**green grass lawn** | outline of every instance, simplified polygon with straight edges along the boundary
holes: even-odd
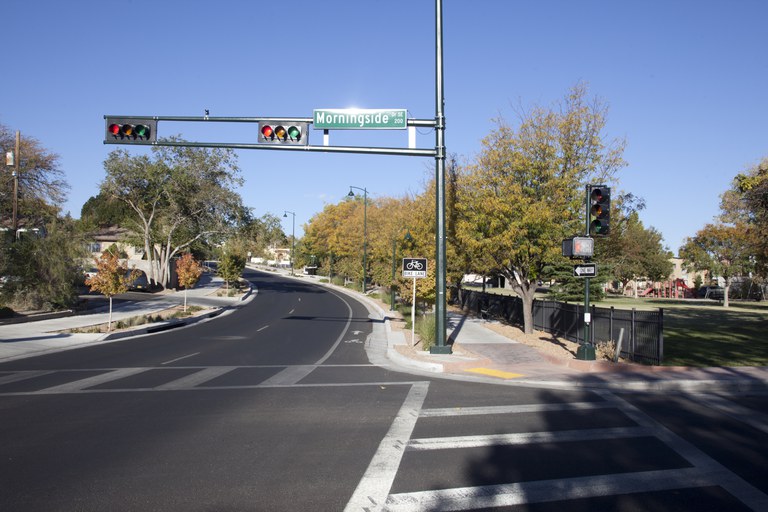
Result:
[[[724,308],[719,302],[708,300],[665,299],[617,297],[609,297],[602,301],[591,303],[599,307],[613,307],[620,309],[650,310],[664,308],[664,366],[768,366],[768,301],[758,302],[731,301],[729,308]]]
[[[644,299],[616,298],[598,302],[596,306],[623,308],[649,309],[664,308],[664,366],[768,366],[768,302],[732,302],[727,309],[715,301],[672,299]]]

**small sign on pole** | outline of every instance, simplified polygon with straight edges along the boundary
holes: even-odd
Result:
[[[404,278],[408,277],[413,278],[413,282],[412,291],[413,295],[412,300],[411,323],[412,327],[411,332],[411,346],[414,346],[415,342],[415,331],[416,287],[416,279],[427,277],[427,258],[403,258],[402,270],[402,274]]]
[[[582,264],[578,264],[573,266],[573,273],[574,277],[595,277],[596,275],[597,266],[596,263],[584,263]]]
[[[403,277],[422,278],[427,278],[427,258],[403,258],[402,273]]]

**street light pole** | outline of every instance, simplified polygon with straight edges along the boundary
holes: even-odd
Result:
[[[284,218],[287,218],[288,214],[291,214],[293,218],[292,221],[292,238],[291,255],[291,259],[290,263],[291,267],[291,275],[294,275],[294,261],[295,239],[295,212],[284,211]]]
[[[362,293],[365,294],[366,290],[367,266],[367,189],[353,186],[350,186],[350,190],[348,196],[353,197],[355,195],[351,189],[355,189],[363,191],[364,195],[364,230],[363,253],[363,270],[362,289]]]

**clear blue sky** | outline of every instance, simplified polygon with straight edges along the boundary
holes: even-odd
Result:
[[[117,146],[102,145],[105,114],[202,116],[207,108],[212,116],[310,116],[315,108],[406,108],[415,118],[434,118],[434,0],[296,0],[292,2],[217,0],[79,0],[73,3],[49,0],[5,0],[2,11],[2,37],[6,44],[0,82],[0,123],[34,138],[61,157],[60,164],[72,188],[65,208],[78,218],[84,201],[97,193],[106,155]],[[764,0],[536,0],[444,0],[446,150],[469,160],[480,150],[480,141],[499,114],[514,123],[513,105],[553,105],[579,80],[589,83],[590,92],[609,103],[607,136],[627,138],[627,167],[620,172],[621,188],[646,199],[647,209],[640,215],[646,225],[658,228],[673,251],[718,213],[719,197],[735,175],[768,156],[768,3]],[[431,174],[434,158],[239,150],[239,160],[246,182],[240,193],[256,215],[296,212],[297,236],[310,217],[344,196],[351,185],[367,188],[372,198],[420,192]],[[160,124],[160,136],[180,134],[191,140],[254,142],[256,125]],[[405,146],[404,132],[332,132],[332,145]],[[434,132],[420,130],[418,147],[434,147]],[[320,132],[311,132],[311,142],[318,145]],[[290,234],[291,216],[282,225]]]

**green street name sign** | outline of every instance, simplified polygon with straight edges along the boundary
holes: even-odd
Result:
[[[335,129],[407,129],[407,109],[315,109],[313,117],[313,128],[326,130]]]

